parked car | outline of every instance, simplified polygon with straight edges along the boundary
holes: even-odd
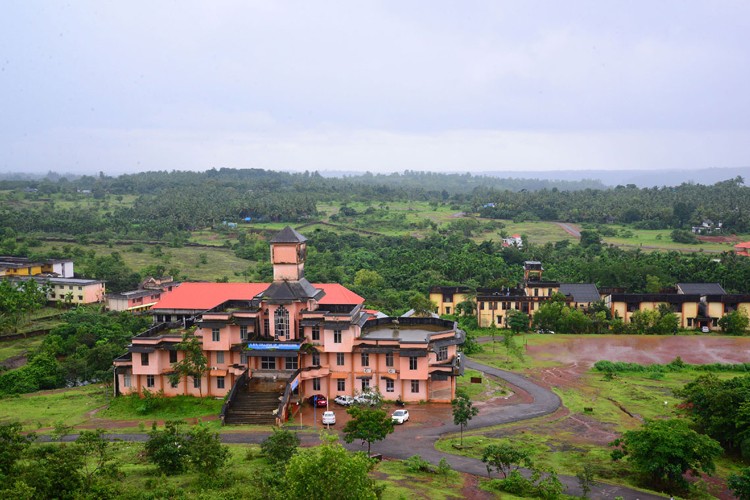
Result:
[[[327,404],[327,400],[324,395],[318,394],[308,397],[307,399],[310,403],[315,405],[318,407],[327,407],[328,403]]]
[[[346,395],[340,395],[335,397],[334,402],[340,405],[349,407],[348,406],[352,405],[355,401],[353,397]]]
[[[704,333],[710,333],[710,330],[708,326],[704,326],[701,328],[701,332]]]
[[[537,333],[542,334],[554,334],[556,333],[552,330],[548,329],[541,329],[541,328],[537,330]]]
[[[369,392],[365,392],[359,395],[358,395],[353,398],[354,402],[360,404],[367,404],[373,406],[378,403],[379,397],[377,394]]]
[[[404,409],[400,409],[393,412],[392,417],[392,421],[397,424],[402,424],[409,420],[409,411]]]
[[[322,420],[322,424],[325,425],[335,425],[336,421],[335,413],[332,411],[326,411],[323,413]]]

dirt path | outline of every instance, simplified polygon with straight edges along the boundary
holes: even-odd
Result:
[[[580,231],[574,226],[570,224],[561,222],[555,222],[556,226],[557,225],[570,235],[577,238],[580,238]]]

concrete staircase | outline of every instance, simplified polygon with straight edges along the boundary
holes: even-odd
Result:
[[[282,395],[285,383],[271,380],[253,378],[248,381],[247,388],[238,392],[226,412],[224,422],[228,425],[273,425],[277,421],[274,411],[279,409],[279,399]]]

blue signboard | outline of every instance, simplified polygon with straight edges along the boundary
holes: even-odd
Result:
[[[291,390],[294,391],[297,387],[299,383],[299,378],[295,378],[291,385]]]
[[[301,348],[301,344],[281,343],[248,343],[247,348],[249,350],[274,350],[297,351]]]

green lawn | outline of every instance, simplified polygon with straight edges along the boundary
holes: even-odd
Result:
[[[168,271],[172,268],[180,269],[179,279],[199,281],[215,281],[226,277],[229,281],[236,282],[247,281],[252,278],[252,269],[256,263],[235,256],[233,250],[225,248],[186,247],[172,248],[161,244],[161,254],[157,255],[153,246],[143,244],[129,245],[103,245],[91,244],[86,246],[86,250],[94,250],[97,255],[107,255],[113,252],[119,252],[127,266],[135,271],[139,272],[145,267],[153,265],[164,265]],[[44,242],[44,248],[49,249],[60,246],[59,242]],[[204,254],[206,263],[201,263]],[[247,279],[243,273],[247,274]]]
[[[26,395],[7,397],[0,399],[0,422],[19,421],[27,431],[45,427],[52,427],[61,422],[72,427],[88,420],[86,413],[107,404],[109,400],[108,390],[97,384],[71,389],[63,389],[33,393]]]
[[[36,336],[17,340],[0,343],[0,362],[8,359],[12,357],[24,354],[31,350],[32,350],[39,346],[44,341],[44,336]]]

